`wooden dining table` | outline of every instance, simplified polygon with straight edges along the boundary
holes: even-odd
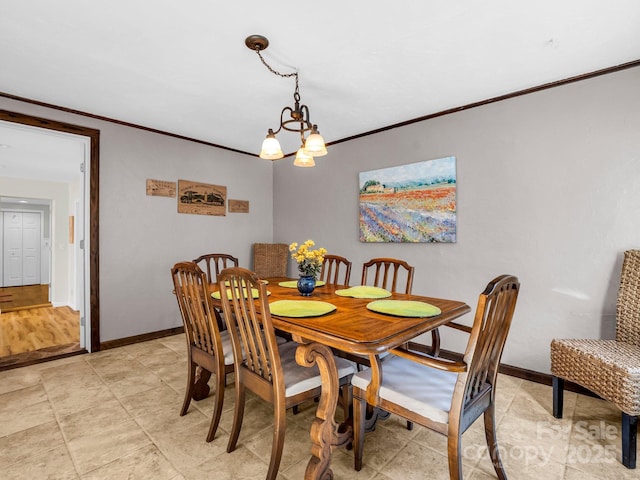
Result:
[[[332,348],[351,354],[359,354],[368,358],[372,369],[372,381],[367,391],[367,399],[375,405],[381,379],[380,355],[413,340],[418,336],[450,322],[469,312],[470,308],[465,302],[417,295],[394,293],[384,300],[407,300],[425,302],[439,308],[442,313],[429,317],[403,317],[378,313],[368,309],[367,305],[375,299],[369,298],[356,298],[338,295],[335,291],[350,288],[342,285],[327,284],[316,287],[309,297],[301,296],[297,289],[280,286],[279,283],[293,280],[286,278],[268,278],[269,303],[279,300],[311,300],[327,302],[335,306],[336,310],[325,315],[309,317],[289,317],[272,315],[272,321],[275,328],[291,335],[300,345],[296,353],[296,360],[300,365],[311,367],[317,364],[322,380],[322,391],[315,419],[311,427],[312,455],[305,473],[305,480],[332,478],[330,467],[332,446],[346,446],[352,439],[351,429],[336,424],[335,415],[339,393],[338,376]],[[217,290],[217,285],[212,285],[212,290]]]

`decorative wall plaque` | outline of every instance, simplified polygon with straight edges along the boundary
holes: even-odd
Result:
[[[157,180],[151,179],[146,179],[146,194],[149,196],[153,196],[176,197],[176,183],[174,182]]]
[[[228,199],[228,211],[231,213],[249,213],[249,201],[243,200],[238,200]]]
[[[225,186],[207,184],[185,180],[178,180],[178,213],[225,216],[226,214],[227,190]]]

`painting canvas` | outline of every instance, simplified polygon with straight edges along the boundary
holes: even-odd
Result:
[[[454,156],[359,173],[360,227],[360,242],[434,242],[451,243],[456,242],[456,160]]]
[[[226,204],[227,190],[225,186],[220,186],[185,180],[178,180],[178,213],[209,215],[217,215],[221,216],[226,215]]]

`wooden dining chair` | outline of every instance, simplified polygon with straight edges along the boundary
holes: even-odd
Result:
[[[469,338],[466,349],[461,361],[449,361],[431,357],[405,348],[393,349],[385,360],[377,362],[380,381],[379,391],[371,389],[372,368],[353,375],[354,450],[354,465],[356,470],[361,470],[363,461],[364,435],[366,404],[378,407],[447,436],[449,473],[450,479],[462,479],[461,436],[482,413],[484,417],[485,434],[490,456],[499,479],[506,480],[506,475],[500,459],[495,426],[495,392],[499,364],[512,319],[519,290],[519,283],[516,277],[504,274],[491,281],[480,295],[472,328],[455,325],[469,331]]]
[[[273,327],[268,300],[266,286],[255,273],[243,268],[229,268],[220,273],[219,280],[223,310],[227,319],[232,319],[229,323],[236,366],[235,378],[236,396],[233,424],[226,452],[235,450],[242,424],[245,405],[245,393],[247,389],[273,405],[275,419],[270,462],[266,479],[272,480],[276,478],[282,455],[286,426],[286,410],[305,401],[312,400],[321,394],[321,378],[317,364],[310,368],[299,365],[294,358],[298,344],[291,342],[278,345]],[[352,364],[342,359],[336,358],[337,373],[343,392],[342,398],[346,409],[350,401],[350,379],[354,371]],[[223,288],[225,281],[236,287]]]
[[[370,284],[370,285],[386,289],[394,293],[401,293],[410,294],[412,291],[414,267],[408,264],[406,261],[392,258],[374,258],[363,264],[361,284],[364,285]],[[431,345],[428,353],[433,356],[438,356],[440,349],[440,336],[438,328],[431,331]]]
[[[630,469],[636,468],[637,436],[637,425],[640,414],[640,250],[627,250],[624,255],[616,307],[616,340],[594,339],[553,339],[550,348],[553,391],[553,416],[561,419],[563,415],[563,396],[565,380],[575,383],[595,393],[602,398],[614,404],[621,412],[622,464]]]
[[[223,405],[226,375],[234,371],[234,360],[231,340],[228,331],[220,331],[217,324],[208,285],[207,279],[203,271],[194,262],[182,262],[174,265],[171,271],[174,286],[174,290],[183,321],[187,343],[188,359],[188,379],[183,404],[179,416],[184,416],[187,412],[194,393],[197,367],[202,368],[215,375],[216,383],[214,409],[210,426],[206,439],[207,443],[213,440],[220,420]]]
[[[228,268],[234,266],[238,266],[239,262],[237,258],[229,254],[214,253],[212,254],[205,254],[193,260],[202,270],[206,272],[208,283],[212,284],[217,283],[217,278],[219,274],[224,268]],[[214,307],[214,313],[220,330],[226,330],[226,322],[224,321],[222,313],[220,309]]]
[[[374,258],[363,264],[362,273],[361,285],[370,285],[386,289],[394,293],[396,292],[410,294],[412,290],[414,270],[413,266],[409,265],[406,261],[392,258]]]
[[[289,256],[289,246],[285,244],[279,243],[272,244],[268,243],[254,243],[253,248],[253,270],[259,278],[278,277],[287,277],[287,268]]]
[[[239,264],[238,258],[235,257],[229,254],[215,253],[203,255],[193,260],[207,275],[207,279],[209,283],[217,283],[217,277],[222,270],[233,266],[237,267]]]
[[[336,255],[328,254],[324,256],[324,259],[319,280],[322,280],[328,283],[347,286],[349,285],[352,263],[344,257]]]

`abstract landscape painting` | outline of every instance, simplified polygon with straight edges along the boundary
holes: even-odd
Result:
[[[451,243],[456,242],[456,160],[454,156],[438,159],[359,173],[360,227],[360,242],[436,242]]]

